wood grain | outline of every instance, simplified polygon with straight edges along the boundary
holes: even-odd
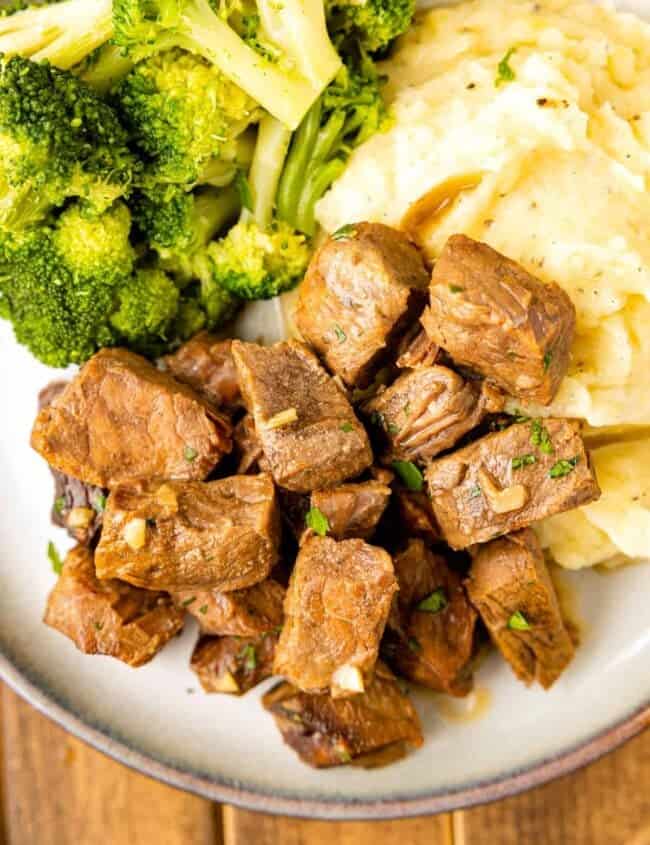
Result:
[[[4,686],[2,693],[3,783],[6,834],[9,845],[214,845],[221,840],[220,815],[209,802],[177,791],[133,772],[86,746],[40,715]]]

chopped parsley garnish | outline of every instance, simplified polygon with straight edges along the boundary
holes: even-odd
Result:
[[[105,510],[107,501],[107,497],[104,493],[99,493],[95,498],[93,506],[97,513],[101,513]]]
[[[547,372],[552,362],[553,356],[552,352],[549,351],[544,354],[543,361],[544,372]]]
[[[337,241],[351,239],[356,237],[357,231],[353,224],[345,224],[333,232],[330,238]]]
[[[535,464],[537,460],[536,456],[532,454],[526,454],[513,458],[511,464],[513,470],[517,470],[527,466]]]
[[[102,630],[104,626],[103,623],[95,621],[94,624],[94,626],[97,631],[101,631]]]
[[[66,501],[65,496],[60,496],[55,499],[54,504],[54,509],[56,514],[61,515],[66,506]]]
[[[235,177],[235,185],[242,207],[249,211],[253,211],[253,202],[251,189],[247,177],[243,171],[239,170]]]
[[[193,462],[198,455],[198,451],[194,449],[194,448],[190,446],[186,446],[184,450],[184,459],[188,462]]]
[[[243,666],[246,671],[253,671],[257,666],[257,660],[255,648],[252,644],[247,644],[243,649],[239,656],[243,659]]]
[[[407,416],[409,415],[411,411],[411,407],[410,402],[409,403],[408,401],[403,410],[404,415]]]
[[[417,604],[417,610],[433,614],[437,614],[446,608],[448,604],[448,597],[443,587],[436,589],[428,596]]]
[[[386,429],[386,423],[384,415],[380,412],[374,411],[370,417],[370,421],[372,425]]]
[[[205,604],[200,607],[199,608],[199,613],[202,613],[200,614],[205,615],[208,611],[208,606],[209,605]]]
[[[559,460],[553,465],[549,471],[549,477],[554,479],[563,477],[571,473],[578,463],[579,461],[579,456],[575,456],[572,458]]]
[[[347,336],[339,324],[335,324],[333,328],[336,336],[339,342],[339,343],[343,343],[347,340]]]
[[[312,507],[307,513],[305,517],[305,522],[307,526],[319,536],[324,537],[330,529],[330,524],[325,514],[318,507]]]
[[[503,84],[509,82],[514,81],[516,77],[515,73],[509,62],[516,51],[517,47],[511,47],[506,53],[499,63],[497,69],[497,75],[495,79],[495,86],[498,87]]]
[[[414,638],[408,638],[408,648],[414,653],[418,653],[422,651],[422,647],[418,640]]]
[[[196,596],[192,596],[182,601],[181,606],[186,607],[193,603],[195,600],[196,602]]]
[[[549,432],[540,419],[534,419],[531,424],[531,434],[530,441],[532,445],[537,447],[542,452],[546,454],[552,454],[554,449]]]
[[[512,415],[514,418],[515,423],[525,423],[531,420],[530,416],[519,410],[515,408],[513,411]]]
[[[450,292],[454,293],[459,293],[464,291],[465,289],[464,287],[452,284],[450,284],[449,287]]]
[[[340,425],[340,430],[345,433],[349,433],[353,431],[354,427],[352,423],[348,422],[345,422]]]
[[[388,432],[392,434],[397,434],[400,432],[400,428],[394,423],[388,423]]]
[[[393,461],[392,467],[401,480],[408,489],[415,492],[423,491],[424,479],[421,471],[415,464],[409,461]]]
[[[477,484],[470,489],[469,497],[473,499],[474,498],[480,497],[482,494],[482,488]]]
[[[525,631],[530,629],[530,624],[524,615],[521,611],[517,611],[512,614],[508,621],[508,629],[520,631]]]
[[[63,563],[59,553],[52,541],[49,541],[47,548],[47,554],[55,574],[60,575],[63,567]]]
[[[346,764],[351,762],[352,758],[349,752],[344,748],[338,748],[337,751],[339,758],[342,763]]]

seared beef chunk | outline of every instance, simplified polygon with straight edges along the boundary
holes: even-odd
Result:
[[[263,697],[264,706],[273,716],[285,742],[308,764],[315,767],[332,767],[352,762],[369,767],[387,764],[404,756],[410,748],[422,746],[423,740],[419,719],[413,705],[392,674],[383,664],[378,663],[374,677],[364,693],[347,699],[335,699],[328,695],[309,695],[286,683],[280,683]]]
[[[552,401],[566,372],[575,328],[575,308],[566,293],[555,283],[543,283],[514,262],[487,246],[463,235],[455,235],[450,238],[437,261],[432,275],[430,308],[423,316],[423,323],[431,339],[447,351],[456,363],[466,366],[487,377],[510,394],[532,402],[547,404]]]
[[[78,546],[68,553],[58,582],[50,594],[44,618],[45,623],[69,637],[82,652],[89,654],[100,654],[114,657],[134,667],[147,663],[176,634],[182,629],[184,612],[174,607],[170,597],[162,593],[139,589],[116,580],[100,580],[96,577],[92,552],[84,547]]]
[[[269,471],[268,463],[265,458],[261,442],[257,434],[253,417],[247,413],[242,418],[235,427],[233,433],[233,449],[237,463],[237,473],[241,474],[256,473],[262,471]]]
[[[231,339],[219,340],[204,330],[182,345],[175,353],[164,358],[164,364],[178,381],[188,384],[198,393],[217,407],[229,411],[235,411],[241,407],[241,397],[236,369],[231,352]]]
[[[357,540],[336,541],[328,537],[312,537],[303,545],[296,561],[285,602],[285,621],[276,653],[275,670],[305,692],[317,693],[330,689],[335,697],[361,692],[373,669],[396,585],[391,558],[386,551]]]
[[[421,539],[411,539],[404,551],[395,556],[394,563],[399,589],[396,599],[396,613],[391,614],[388,630],[381,651],[398,674],[432,689],[458,696],[466,695],[472,689],[472,678],[468,663],[473,656],[477,615],[466,596],[459,576],[449,566],[444,557],[429,550]]]
[[[563,621],[554,587],[545,564],[540,544],[532,530],[526,529],[474,549],[472,566],[466,585],[471,600],[479,612],[499,650],[510,664],[518,678],[529,684],[536,681],[548,689],[561,674],[573,657],[574,646]]]
[[[442,365],[417,369],[403,374],[389,387],[365,404],[364,409],[370,420],[381,431],[387,447],[383,459],[389,463],[395,460],[426,462],[439,453],[452,447],[465,434],[478,425],[486,414],[500,410],[504,406],[500,394],[486,383],[467,382],[455,372]]]
[[[430,367],[434,365],[439,356],[440,350],[439,346],[431,340],[420,322],[417,322],[413,328],[402,340],[397,351],[396,366],[401,369],[415,369],[421,367]]]
[[[54,499],[51,515],[53,524],[63,527],[79,543],[90,546],[100,529],[106,497],[106,492],[102,488],[86,484],[51,467],[50,468],[55,484]],[[65,381],[54,381],[39,392],[38,401],[39,411],[51,404],[53,400],[61,394],[69,382]]]
[[[280,628],[283,621],[283,605],[285,590],[279,583],[269,578],[261,582],[245,589],[226,592],[215,591],[187,591],[174,594],[175,604],[185,609],[197,619],[202,633],[211,635],[245,637],[254,637]]]
[[[203,479],[231,447],[229,422],[188,387],[177,382],[168,374],[158,370],[143,358],[123,349],[105,349],[96,354],[57,398],[39,413],[32,432],[32,446],[56,469],[90,484],[109,488],[133,477],[167,477],[183,479]]]
[[[360,223],[346,227],[330,237],[313,257],[301,287],[295,320],[303,337],[319,354],[333,373],[340,376],[347,386],[364,387],[370,383],[392,344],[418,315],[424,304],[429,278],[421,255],[405,234],[380,224]]]
[[[242,393],[249,411],[253,416],[257,433],[276,483],[292,491],[305,492],[333,485],[360,474],[372,463],[372,454],[366,432],[343,393],[323,369],[314,355],[302,344],[292,341],[268,347],[234,341],[232,347],[239,374]]]
[[[97,573],[100,578],[116,577],[138,586],[175,592],[199,588],[225,591],[241,589],[266,579],[278,558],[280,520],[273,483],[269,475],[231,477],[211,482],[149,481],[114,488],[108,499],[101,539],[96,552]]]
[[[422,537],[430,542],[437,542],[441,540],[440,533],[428,494],[424,492],[411,491],[404,488],[398,488],[395,492],[395,499],[399,514],[400,522],[406,535]]]
[[[242,695],[272,675],[273,660],[277,637],[273,632],[259,636],[242,638],[235,636],[218,637],[206,636],[200,638],[192,654],[191,667],[198,677],[205,693],[228,693],[236,695]]]
[[[369,481],[353,484],[347,484],[311,493],[311,508],[316,509],[325,517],[329,526],[328,533],[337,539],[357,538],[368,539],[372,536],[388,504],[391,494],[391,488],[377,481]]]
[[[486,542],[496,536],[514,531],[553,514],[576,508],[599,498],[600,491],[579,433],[579,423],[561,419],[547,419],[518,423],[502,431],[488,435],[452,454],[434,461],[426,472],[434,513],[444,539],[452,548],[463,549],[473,544]]]

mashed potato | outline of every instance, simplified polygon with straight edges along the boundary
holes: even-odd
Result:
[[[384,67],[395,122],[356,151],[345,173],[318,205],[318,218],[328,232],[351,220],[370,219],[398,226],[411,204],[430,192],[438,211],[420,233],[423,245],[434,258],[450,234],[459,231],[484,241],[518,261],[542,279],[557,281],[572,297],[579,317],[569,373],[553,406],[538,412],[583,418],[594,426],[650,425],[650,49],[650,26],[634,16],[614,12],[613,7],[569,0],[480,0],[424,14]],[[568,566],[588,565],[619,551],[639,553],[640,542],[650,551],[650,512],[640,504],[630,524],[622,514],[605,520],[602,510],[622,505],[612,488],[598,504],[556,522],[568,536],[563,548],[556,537],[550,545]],[[637,456],[643,444],[622,444],[616,460],[632,473],[639,470],[626,454]]]

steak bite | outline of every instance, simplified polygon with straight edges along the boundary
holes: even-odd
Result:
[[[432,689],[449,693],[456,696],[464,696],[471,690],[473,683],[469,663],[474,653],[477,613],[468,601],[459,575],[451,569],[444,557],[429,550],[421,539],[411,539],[403,551],[393,558],[399,589],[396,600],[396,613],[392,614],[381,652],[399,675]]]
[[[365,404],[364,411],[382,434],[386,449],[382,459],[388,463],[397,460],[425,463],[437,454],[454,446],[462,436],[479,424],[486,414],[502,410],[503,402],[500,393],[485,383],[466,381],[453,371],[441,365],[416,369],[403,374],[391,385]]]
[[[285,589],[274,580],[268,578],[246,589],[223,592],[214,590],[206,591],[187,591],[173,594],[177,606],[183,608],[197,619],[202,633],[211,635],[245,637],[253,637],[280,628],[284,619],[283,606]]]
[[[304,280],[301,285],[296,313],[296,324],[303,337],[323,359],[330,370],[351,387],[366,387],[385,358],[391,346],[419,314],[425,303],[428,274],[419,251],[405,234],[381,224],[360,223],[344,227],[328,239],[312,258]]]
[[[238,410],[242,404],[236,368],[231,353],[231,339],[220,340],[203,330],[183,344],[177,351],[163,359],[164,364],[176,379],[192,387],[195,391],[217,407],[230,412]]]
[[[306,692],[318,693],[330,690],[335,698],[363,691],[373,669],[394,593],[397,588],[391,558],[387,552],[357,539],[336,541],[328,537],[311,537],[301,548],[291,578],[285,602],[285,621],[276,652],[275,671]]]
[[[294,341],[279,343],[269,347],[234,341],[232,348],[240,379],[241,388],[247,408],[254,418],[255,427],[273,476],[278,485],[297,492],[305,492],[334,485],[360,474],[372,463],[372,454],[367,435],[344,394],[310,351],[303,345]]]
[[[100,580],[96,577],[92,552],[84,547],[78,546],[68,553],[60,576],[48,599],[44,620],[46,624],[56,629],[72,640],[80,651],[89,654],[100,654],[114,657],[134,667],[147,663],[175,635],[182,629],[184,612],[174,607],[170,597],[162,593],[139,589],[116,580]]]
[[[415,369],[421,367],[432,367],[436,362],[440,353],[440,347],[431,340],[419,320],[408,334],[404,336],[397,349],[396,366],[401,369]]]
[[[470,599],[479,612],[495,643],[519,679],[529,684],[535,681],[547,689],[556,681],[573,657],[574,645],[563,621],[556,593],[545,563],[539,541],[532,530],[527,529],[493,541],[474,550],[472,566],[466,584]]]
[[[260,636],[243,638],[236,636],[215,637],[211,636],[202,636],[194,649],[191,660],[191,668],[197,675],[204,691],[208,693],[225,693],[241,695],[271,676],[277,636],[271,632]]]
[[[89,484],[110,488],[135,477],[162,477],[184,479],[203,479],[231,447],[229,422],[188,387],[177,382],[167,373],[161,372],[143,358],[124,349],[104,349],[91,358],[57,398],[39,412],[32,433],[31,444],[54,468]]]
[[[463,549],[473,544],[486,542],[497,536],[517,530],[553,514],[573,509],[600,498],[600,491],[579,431],[579,423],[563,419],[549,419],[517,423],[504,430],[486,436],[459,450],[432,463],[426,473],[434,513],[444,539],[452,548]]]
[[[423,740],[419,718],[411,702],[387,667],[378,662],[374,677],[363,694],[342,700],[326,695],[310,695],[283,681],[263,696],[263,705],[273,716],[285,742],[294,750],[305,763],[318,768],[336,766],[352,762],[358,765],[369,767],[387,764],[403,757],[409,749],[422,746]]]
[[[269,475],[231,477],[211,482],[149,481],[114,488],[108,499],[101,539],[96,552],[97,573],[99,578],[116,577],[138,586],[175,592],[197,588],[225,591],[241,589],[265,580],[278,558],[280,520],[273,483]]]
[[[556,283],[544,283],[524,270],[521,266],[487,246],[463,235],[455,235],[449,239],[437,261],[432,275],[430,308],[423,316],[423,323],[431,339],[447,351],[456,363],[472,368],[512,395],[527,401],[548,404],[552,401],[567,370],[575,326],[575,308],[566,293]]]
[[[377,481],[368,481],[359,483],[347,484],[311,493],[311,508],[316,509],[326,518],[329,527],[327,533],[338,539],[356,538],[368,539],[373,535],[391,497],[391,488]]]

